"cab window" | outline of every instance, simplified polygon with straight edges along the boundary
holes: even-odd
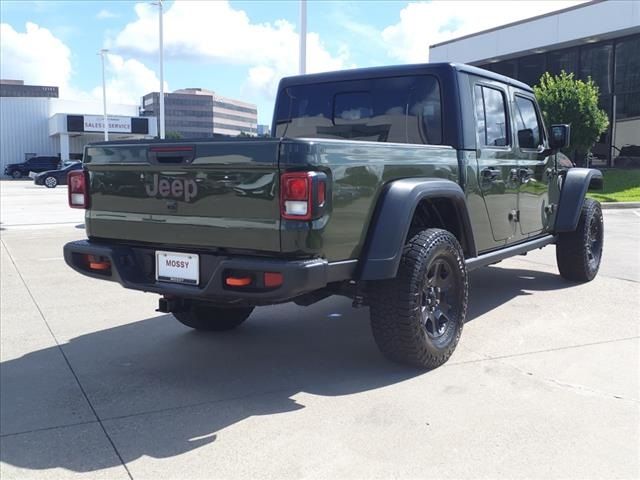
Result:
[[[519,147],[523,149],[536,149],[542,144],[541,127],[534,103],[531,99],[517,95],[515,98],[515,104],[516,108],[514,113],[516,122],[518,143]]]
[[[504,147],[510,145],[509,138],[510,138],[509,127],[507,120],[505,96],[502,91],[494,88],[482,85],[475,85],[475,106],[476,110],[478,139],[481,146],[494,147]]]

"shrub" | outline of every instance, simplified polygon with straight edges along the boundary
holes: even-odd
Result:
[[[547,72],[541,78],[539,84],[533,87],[544,116],[546,124],[562,123],[571,124],[571,140],[567,153],[576,152],[579,159],[583,158],[602,134],[607,130],[609,122],[606,112],[598,107],[599,87],[590,77],[586,82],[574,78],[574,74],[563,71],[558,75],[552,75]]]

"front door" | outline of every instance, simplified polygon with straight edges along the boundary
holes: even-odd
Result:
[[[477,131],[477,146],[478,180],[490,221],[494,239],[497,245],[515,240],[517,218],[519,181],[517,176],[518,166],[513,143],[507,106],[507,90],[503,85],[483,80],[474,85],[474,97]]]
[[[551,211],[549,207],[549,180],[554,175],[553,158],[544,154],[545,144],[544,131],[538,110],[532,96],[516,93],[514,99],[514,106],[513,111],[517,145],[516,154],[518,161],[518,175],[519,187],[518,204],[520,232],[522,236],[536,235],[548,229]]]

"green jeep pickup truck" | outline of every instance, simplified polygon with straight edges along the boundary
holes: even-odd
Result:
[[[374,339],[387,358],[429,370],[446,362],[458,343],[467,311],[468,271],[555,243],[560,274],[572,281],[590,281],[598,273],[603,245],[603,219],[599,203],[585,198],[586,190],[603,186],[599,170],[560,167],[554,154],[568,144],[569,126],[553,125],[548,136],[531,87],[512,79],[466,65],[444,63],[363,69],[292,77],[280,81],[273,122],[273,139],[194,139],[158,141],[102,142],[86,146],[83,171],[69,173],[69,205],[86,209],[87,240],[68,243],[64,248],[65,261],[76,271],[94,278],[118,282],[126,288],[160,294],[159,311],[171,313],[182,323],[197,330],[220,331],[234,328],[247,319],[256,306],[292,301],[307,306],[331,295],[349,296],[356,306],[369,306]]]

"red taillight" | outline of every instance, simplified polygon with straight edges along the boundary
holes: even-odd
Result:
[[[311,220],[311,181],[310,172],[293,172],[283,174],[281,178],[281,213],[283,218],[297,220]]]
[[[290,177],[285,179],[284,190],[285,188],[285,197],[290,200],[307,200],[309,188],[308,187],[308,177],[304,176],[305,177]]]
[[[309,220],[321,216],[320,207],[325,207],[326,197],[326,175],[319,172],[293,172],[281,174],[281,215],[283,219],[298,220]]]
[[[82,170],[76,170],[68,173],[67,179],[68,189],[68,203],[71,208],[88,208],[88,173]]]

